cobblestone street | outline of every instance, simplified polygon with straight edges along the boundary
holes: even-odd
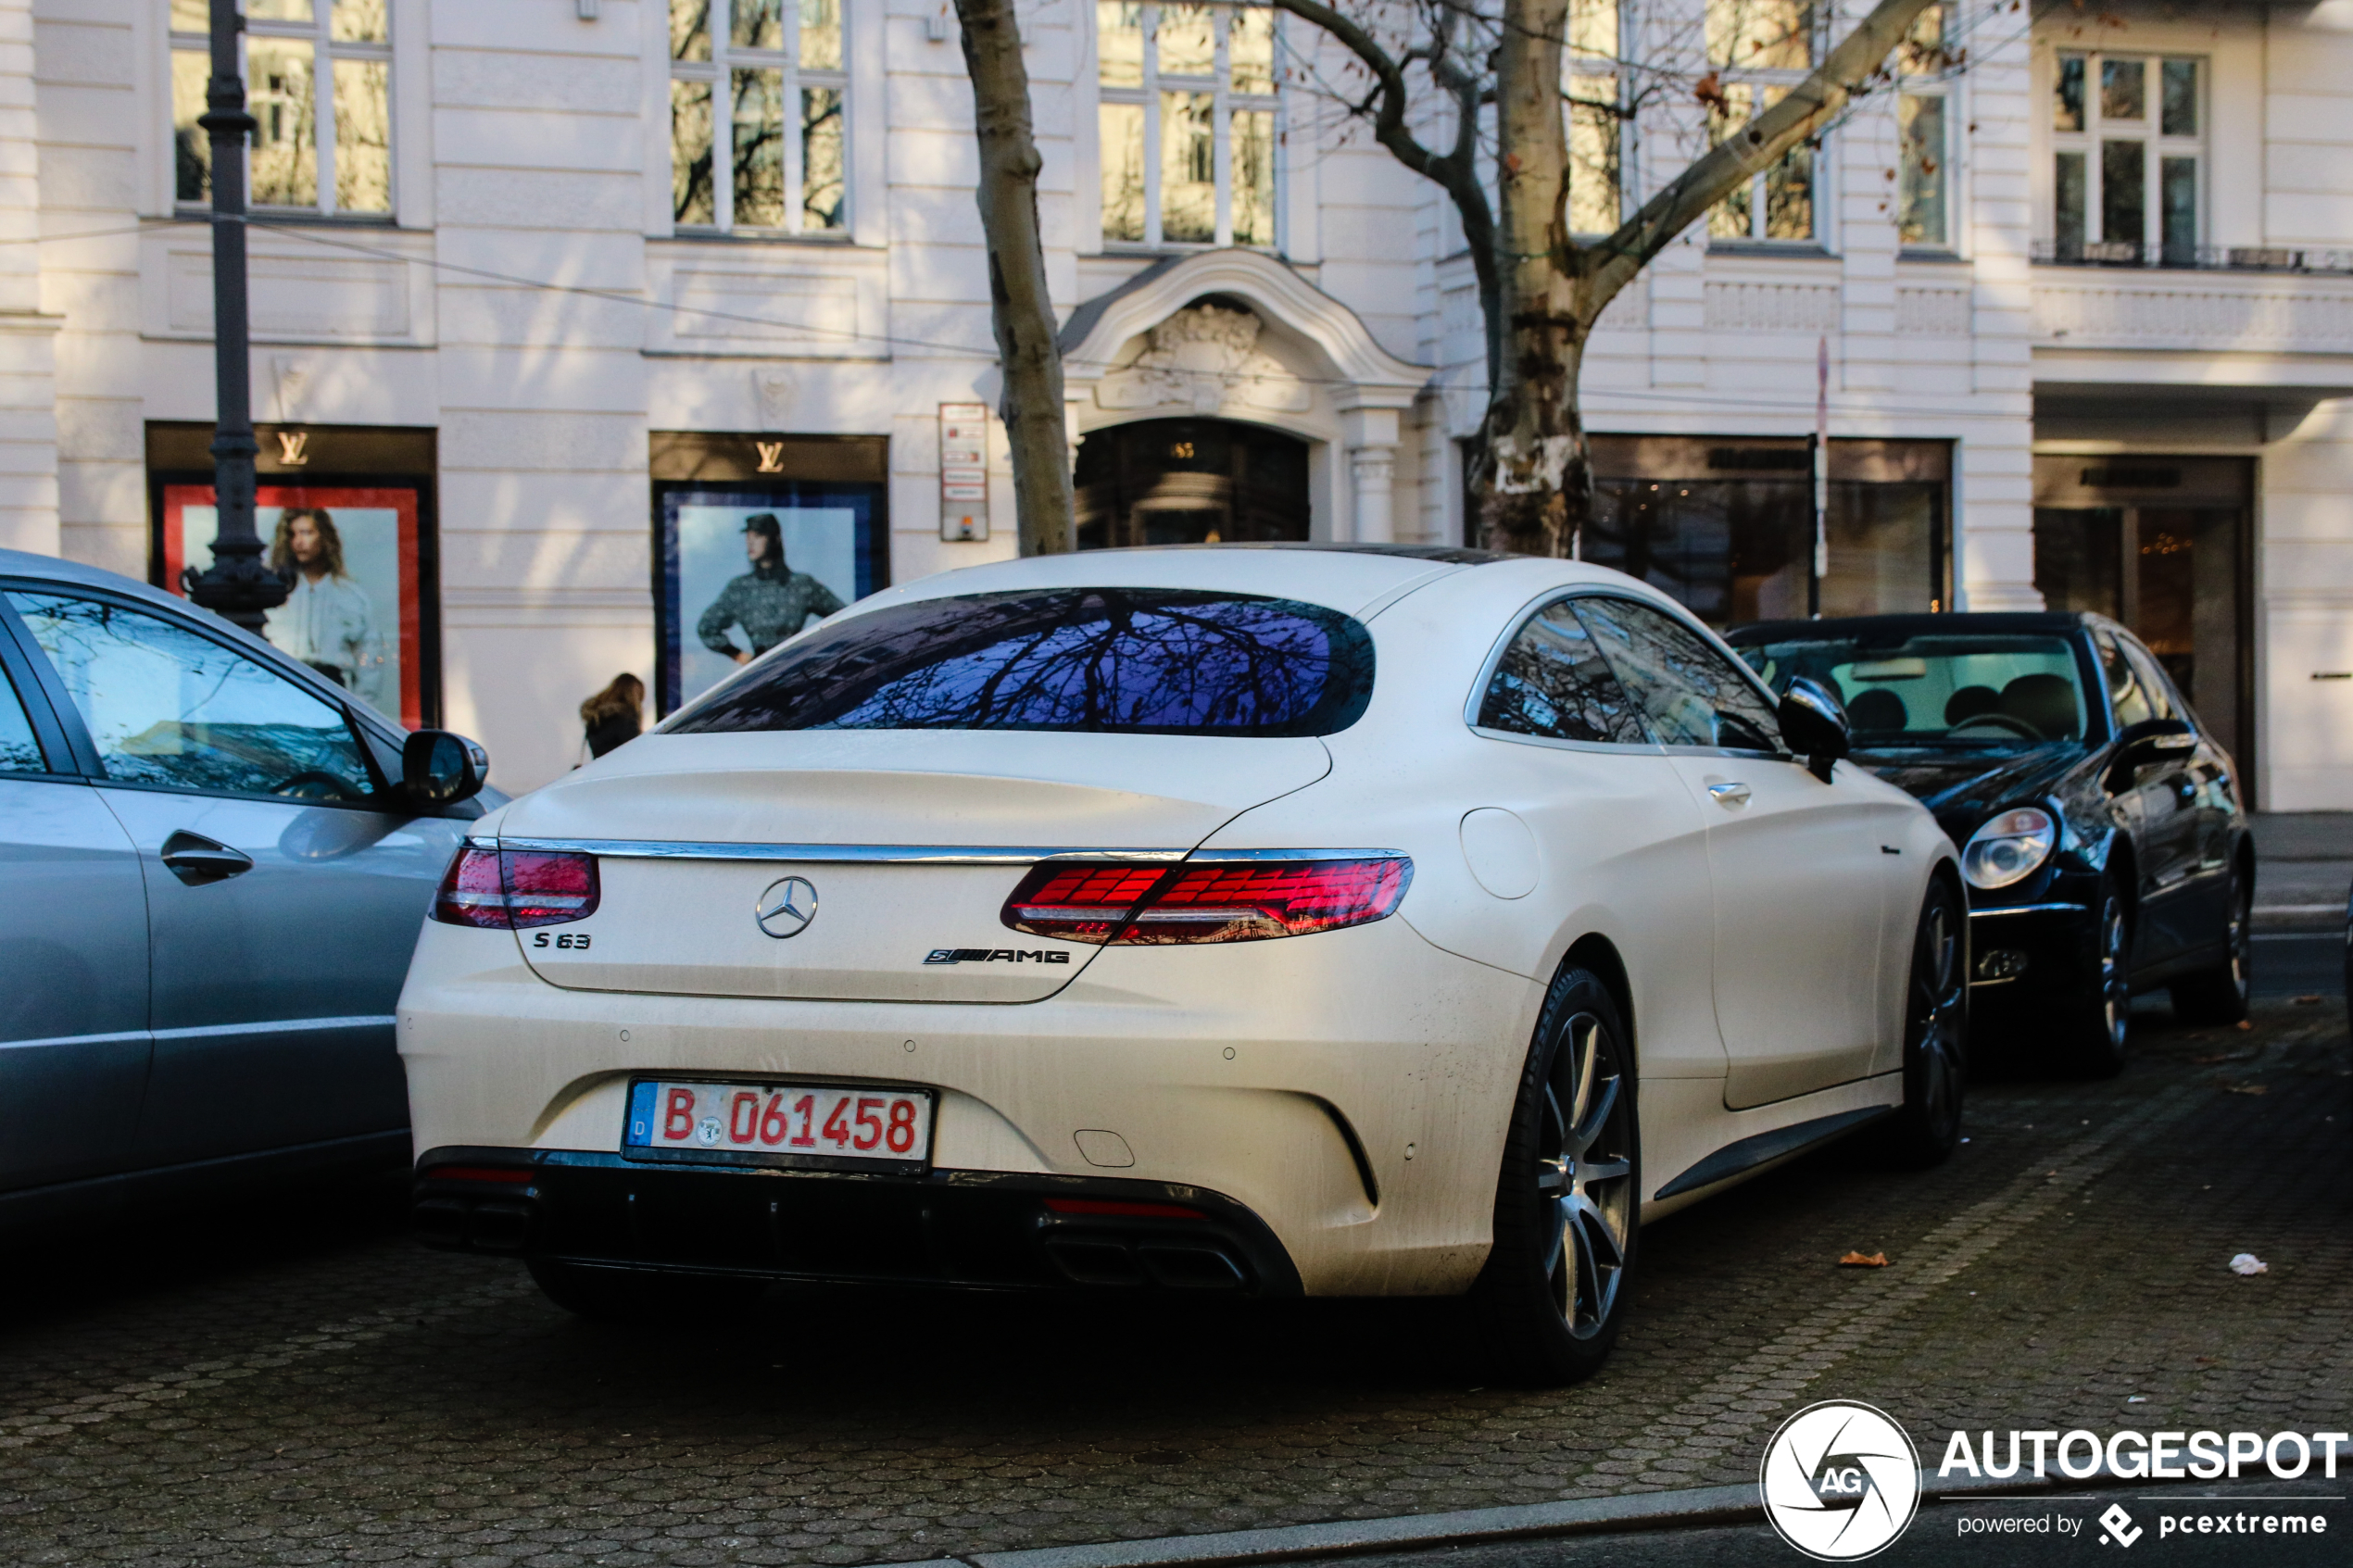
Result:
[[[2089,1085],[2009,1073],[1975,1085],[1963,1149],[1941,1171],[1894,1174],[1833,1148],[1646,1231],[1637,1311],[1609,1370],[1588,1386],[1541,1395],[1487,1386],[1448,1307],[1324,1302],[1218,1311],[1115,1310],[1065,1299],[835,1294],[781,1298],[743,1331],[692,1338],[585,1326],[541,1301],[518,1264],[422,1252],[402,1236],[396,1190],[279,1200],[248,1212],[16,1251],[0,1327],[0,1560],[12,1563],[849,1563],[1545,1500],[1751,1479],[1765,1438],[1789,1411],[1829,1396],[1880,1403],[1928,1449],[1954,1427],[2343,1429],[2353,1411],[2352,1063],[2341,1004],[2262,1003],[2254,1030],[2185,1030],[2144,1003],[2136,1060],[2119,1081]],[[1887,1269],[1835,1267],[1849,1248],[1887,1253]],[[2225,1267],[2241,1251],[2270,1265],[2250,1278]]]

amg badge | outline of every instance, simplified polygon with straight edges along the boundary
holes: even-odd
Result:
[[[1065,964],[1071,960],[1068,951],[966,948],[932,950],[923,961],[926,964],[978,963],[995,961]]]

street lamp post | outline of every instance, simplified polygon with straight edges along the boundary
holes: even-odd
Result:
[[[218,528],[210,568],[184,578],[189,597],[258,635],[268,612],[285,601],[290,587],[266,567],[255,522],[257,445],[250,412],[245,215],[245,136],[257,123],[248,112],[238,55],[238,34],[245,26],[235,0],[210,0],[210,77],[208,86],[208,112],[197,121],[210,136],[216,378],[216,433],[209,449],[214,459]]]

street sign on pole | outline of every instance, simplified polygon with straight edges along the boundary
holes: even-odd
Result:
[[[941,539],[952,542],[986,541],[988,536],[988,412],[985,405],[977,403],[943,403],[938,406],[938,431],[940,458]]]

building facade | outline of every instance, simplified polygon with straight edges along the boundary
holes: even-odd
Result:
[[[823,606],[789,572],[837,597],[1013,553],[963,61],[945,0],[247,0],[256,220],[249,243],[264,533],[282,553],[326,527],[364,609],[283,633],[385,711],[480,735],[503,788],[535,786],[579,759],[578,703],[626,670],[672,705]],[[1821,610],[2097,608],[2141,629],[2273,809],[2353,809],[2353,2],[2022,7],[1955,0],[1854,112],[1672,245],[1604,315],[1583,373],[1601,493],[1579,553],[1645,575],[1717,623]],[[1454,544],[1466,537],[1462,456],[1484,399],[1478,301],[1452,213],[1335,107],[1345,64],[1330,43],[1258,6],[1037,0],[1023,6],[1044,169],[1040,203],[1067,360],[1083,546],[1281,537]],[[208,558],[212,399],[203,0],[0,0],[0,541],[170,584]],[[1577,227],[1603,229],[1806,70],[1863,0],[1599,0],[1579,7],[1569,70]],[[1810,464],[1818,395],[1830,430],[1826,570],[1817,572]]]

